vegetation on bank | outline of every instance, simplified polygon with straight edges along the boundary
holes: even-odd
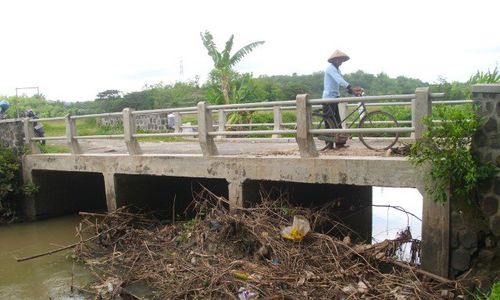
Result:
[[[430,170],[427,174],[426,190],[438,204],[446,202],[448,196],[465,201],[470,204],[477,206],[475,199],[476,192],[481,183],[491,178],[498,172],[498,168],[492,163],[484,163],[474,156],[471,149],[473,136],[478,128],[483,124],[484,120],[479,119],[475,107],[467,106],[456,107],[450,106],[437,106],[433,111],[433,116],[423,120],[427,128],[422,139],[416,141],[411,150],[410,161],[418,166],[429,163]],[[496,67],[493,71],[483,72],[479,71],[470,78],[468,85],[484,83],[500,83],[500,75]],[[447,120],[444,122],[438,122],[434,120]],[[470,89],[466,93],[470,96]]]
[[[16,202],[15,200],[20,192],[21,183],[20,168],[20,163],[19,158],[12,149],[5,148],[0,146],[0,223],[12,221],[15,216],[16,206]]]
[[[426,191],[439,203],[445,203],[449,196],[459,199],[464,199],[472,205],[476,190],[480,183],[489,178],[496,172],[495,165],[482,163],[471,152],[472,137],[481,123],[472,107],[439,106],[433,110],[434,117],[425,118],[424,123],[428,128],[423,137],[412,146],[410,161],[418,166],[430,163],[430,168],[426,180]],[[446,122],[433,122],[438,119]]]

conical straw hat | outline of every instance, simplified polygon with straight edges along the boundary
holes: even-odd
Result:
[[[335,52],[329,57],[328,62],[331,63],[332,63],[334,58],[342,58],[344,62],[350,59],[348,55],[343,52],[339,50],[335,50]]]

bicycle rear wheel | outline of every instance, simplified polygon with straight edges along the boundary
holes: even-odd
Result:
[[[359,138],[362,143],[368,148],[372,150],[386,150],[392,147],[397,141],[399,137],[399,133],[391,132],[364,132],[359,134]],[[374,111],[366,114],[360,121],[359,128],[369,129],[370,128],[395,128],[399,127],[398,123],[394,116],[386,112],[380,111]]]
[[[329,148],[333,148],[333,143],[334,145],[335,138],[333,133],[323,133],[325,134],[320,134],[316,136],[319,140],[321,140],[325,142],[325,146],[318,151],[322,151]],[[320,122],[319,123],[316,127],[316,129],[331,129],[335,128],[334,122],[330,119],[326,118],[321,118]]]

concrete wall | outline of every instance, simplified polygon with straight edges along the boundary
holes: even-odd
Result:
[[[12,148],[19,153],[22,153],[24,142],[24,138],[23,123],[19,120],[2,120],[0,123],[0,145],[7,148]]]
[[[497,175],[494,179],[480,187],[477,206],[473,206],[459,201],[452,201],[451,214],[450,235],[451,257],[450,271],[452,276],[459,276],[468,272],[470,277],[477,276],[481,278],[478,283],[484,288],[489,288],[491,281],[500,281],[500,176]],[[473,153],[480,161],[493,163],[500,168],[500,84],[473,85],[472,90],[472,97],[479,110],[479,116],[484,119],[484,125],[478,130],[473,138]]]
[[[150,132],[166,132],[168,128],[167,127],[167,117],[168,113],[158,113],[156,114],[138,115],[134,116],[136,123],[136,127],[138,130],[142,130]],[[123,120],[122,116],[109,116],[107,117],[103,117],[97,118],[97,124],[102,125],[118,126],[122,126]]]

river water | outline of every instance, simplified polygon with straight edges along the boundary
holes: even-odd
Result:
[[[78,286],[84,285],[90,278],[90,274],[78,264],[74,264],[70,256],[73,250],[68,250],[50,255],[22,262],[17,262],[14,257],[24,257],[48,251],[62,246],[71,244],[78,241],[75,236],[75,228],[81,219],[77,214],[40,221],[16,224],[4,226],[0,226],[0,299],[79,299],[79,297],[71,297],[70,289],[72,281]]]
[[[69,250],[23,262],[17,262],[14,257],[24,257],[48,251],[59,247],[77,242],[75,235],[75,226],[79,225],[80,218],[77,214],[35,222],[15,224],[6,226],[0,226],[0,299],[82,299],[76,296],[72,297],[70,291],[72,282],[77,286],[82,286],[91,279],[91,275],[82,266],[74,263],[70,257],[73,251]],[[399,230],[404,229],[407,225],[411,226],[413,238],[420,238],[421,232],[421,222],[395,209],[384,207],[373,207],[373,228],[372,233],[375,242],[390,238],[394,238]],[[373,205],[384,205],[401,206],[421,218],[422,206],[422,197],[416,189],[373,187]]]

